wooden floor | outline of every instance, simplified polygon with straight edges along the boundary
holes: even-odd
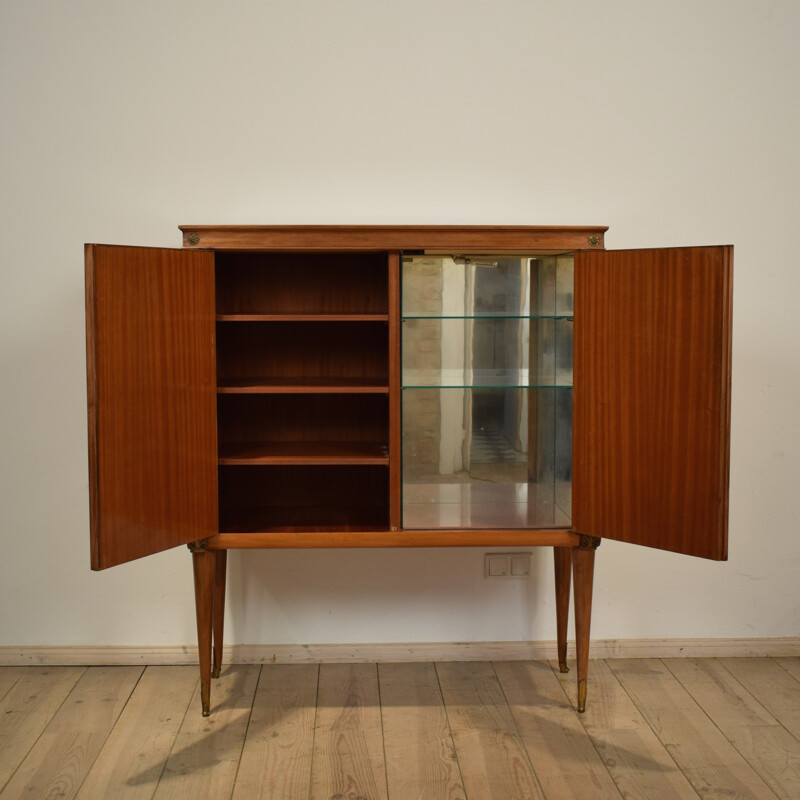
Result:
[[[201,717],[197,668],[181,666],[127,667],[0,667],[0,800],[23,798],[183,798],[354,800],[444,800],[600,798],[800,798],[800,659],[753,659],[608,660],[591,662],[587,714],[575,714],[574,672],[562,676],[546,662],[278,665],[229,666],[213,685],[211,717]]]

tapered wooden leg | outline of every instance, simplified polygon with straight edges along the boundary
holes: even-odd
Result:
[[[223,638],[225,603],[227,556],[227,550],[214,551],[215,559],[215,565],[213,595],[213,657],[212,678],[218,678],[220,674],[222,659]]]
[[[588,667],[593,580],[595,551],[600,542],[598,537],[581,536],[581,545],[573,551],[572,557],[574,588],[575,624],[578,689],[577,712],[584,713],[586,706]]]
[[[571,584],[572,552],[572,547],[554,547],[556,607],[557,641],[557,649],[560,672],[565,673],[569,671],[567,664],[567,633]]]
[[[212,646],[212,611],[215,565],[215,553],[205,550],[204,546],[195,543],[190,546],[193,556],[193,564],[197,623],[198,649],[201,684],[201,700],[203,716],[208,716],[210,712],[211,652]]]

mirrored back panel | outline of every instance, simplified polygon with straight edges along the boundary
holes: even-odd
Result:
[[[571,520],[572,384],[572,314],[573,260],[571,256],[418,256],[402,257],[403,513],[404,529],[465,528],[530,528],[569,527]]]

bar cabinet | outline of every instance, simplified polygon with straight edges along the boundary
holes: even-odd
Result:
[[[720,561],[727,557],[730,397],[732,246],[605,251],[604,227],[464,226],[182,226],[182,249],[85,245],[91,549],[92,569],[103,569],[184,544],[193,555],[203,714],[209,714],[211,680],[221,665],[227,553],[228,549],[480,546],[548,546],[554,548],[559,665],[566,672],[567,617],[573,584],[579,712],[585,709],[594,558],[602,537]]]

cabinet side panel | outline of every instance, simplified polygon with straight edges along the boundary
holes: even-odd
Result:
[[[727,557],[732,247],[700,247],[634,251],[583,252],[576,255],[575,283],[574,496],[574,531],[717,560]]]
[[[214,298],[213,253],[94,245],[87,247],[87,345],[88,363],[92,568],[102,569],[217,533],[216,450],[216,400],[214,347]]]
[[[91,542],[91,563],[93,569],[100,569],[99,534],[98,460],[97,411],[97,375],[95,295],[94,245],[86,244],[85,249],[85,303],[86,325],[86,348],[88,431],[89,511]]]

